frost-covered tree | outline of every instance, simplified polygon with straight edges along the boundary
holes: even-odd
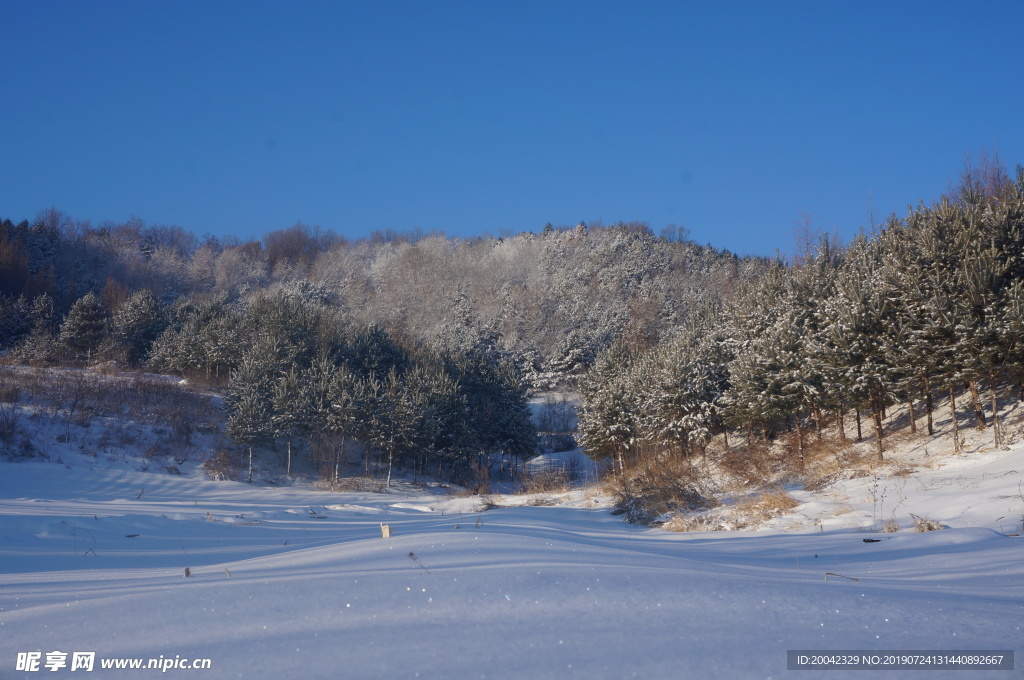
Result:
[[[640,412],[639,396],[632,380],[636,358],[623,342],[617,342],[598,356],[592,369],[579,381],[580,402],[578,426],[581,441],[588,456],[598,462],[609,462],[621,471],[633,458],[641,435],[639,422]]]
[[[0,294],[0,348],[7,347],[17,344],[32,329],[32,321],[30,315],[30,303],[23,296],[11,297]]]
[[[291,476],[292,452],[293,439],[304,436],[312,429],[315,413],[308,384],[298,370],[293,366],[285,372],[278,375],[273,388],[271,423],[275,435],[285,437],[287,446],[286,475]]]
[[[163,331],[167,323],[160,304],[149,290],[142,290],[134,293],[121,305],[113,315],[111,322],[113,333],[124,349],[130,363],[135,364],[146,359],[152,344]]]
[[[14,354],[18,360],[33,365],[45,365],[51,363],[58,357],[59,351],[56,335],[56,317],[53,298],[44,292],[32,301],[29,317],[31,325],[31,331],[15,349]]]
[[[106,336],[108,322],[107,313],[95,294],[88,293],[77,301],[71,308],[60,329],[59,342],[76,358],[82,358],[89,360],[98,349]]]
[[[374,374],[367,376],[361,383],[361,412],[362,435],[367,443],[385,456],[387,464],[385,487],[390,489],[390,482],[396,458],[409,452],[413,444],[413,436],[420,416],[415,407],[414,396],[407,387],[396,369],[392,368],[382,380]]]
[[[252,448],[253,444],[271,440],[275,432],[272,419],[274,412],[272,398],[277,367],[266,361],[266,356],[247,355],[232,373],[224,402],[228,416],[227,425],[227,433],[236,442],[248,445],[249,455],[249,482],[252,478]]]

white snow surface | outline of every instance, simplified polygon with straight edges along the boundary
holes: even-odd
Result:
[[[492,497],[500,506],[483,512],[480,498],[448,498],[440,488],[403,482],[389,494],[328,492],[296,486],[281,488],[206,480],[195,467],[181,476],[47,463],[0,463],[0,677],[78,677],[83,671],[16,672],[18,652],[96,651],[95,677],[312,678],[843,678],[857,671],[787,671],[787,650],[1014,650],[1015,671],[873,671],[871,678],[1023,678],[1024,670],[1024,538],[1006,535],[1020,532],[1024,500],[1019,494],[1024,448],[966,454],[898,478],[847,480],[816,494],[792,492],[803,504],[755,532],[676,533],[630,526],[610,514],[607,501],[581,491],[551,497],[552,506],[515,505],[516,498]],[[210,658],[210,670],[101,670],[100,658],[158,658]],[[907,529],[909,511],[942,522],[946,530],[916,534]],[[873,525],[892,514],[905,528],[894,535],[875,532]],[[381,538],[381,524],[390,525],[392,538]],[[879,510],[879,483],[888,490]]]

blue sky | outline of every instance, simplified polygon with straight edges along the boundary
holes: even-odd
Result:
[[[1008,0],[974,2],[414,2],[149,2],[0,0],[0,94],[0,216],[21,220],[51,206],[95,224],[138,216],[150,224],[176,224],[195,232],[254,237],[301,221],[357,238],[376,229],[438,229],[457,236],[540,230],[546,224],[646,220],[656,232],[670,223],[686,226],[696,240],[743,253],[771,254],[792,249],[794,222],[807,213],[818,228],[848,236],[869,224],[869,205],[879,220],[920,200],[932,201],[957,178],[965,153],[996,149],[1009,168],[1024,161],[1024,78],[1020,69],[1024,1]]]

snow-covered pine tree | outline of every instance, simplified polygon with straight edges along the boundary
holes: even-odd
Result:
[[[581,442],[587,456],[599,463],[609,463],[621,472],[628,462],[632,462],[633,454],[640,437],[640,408],[638,392],[632,380],[633,369],[637,359],[622,341],[616,341],[611,347],[599,354],[591,370],[579,380],[580,403],[578,425]]]
[[[274,433],[272,421],[273,410],[272,397],[275,377],[277,373],[276,366],[262,362],[257,355],[247,355],[232,373],[224,402],[228,414],[227,432],[230,437],[237,442],[248,445],[249,457],[249,482],[252,478],[252,444],[270,440]]]
[[[0,348],[12,346],[21,341],[27,333],[31,332],[32,324],[30,313],[31,308],[30,304],[23,296],[11,297],[0,293]]]
[[[146,359],[152,344],[166,327],[167,322],[159,303],[148,289],[143,289],[132,294],[117,310],[113,315],[111,322],[113,333],[124,348],[129,362],[134,365]]]
[[[1014,313],[1004,314],[1004,308],[1013,305],[1011,289],[1024,275],[1024,167],[1018,167],[1016,181],[1012,182],[1007,179],[998,183],[998,191],[982,192],[983,199],[978,206],[981,237],[970,258],[961,267],[968,289],[973,291],[972,300],[985,306],[975,312],[983,328],[973,336],[983,341],[980,351],[991,403],[994,443],[998,448],[1005,445],[999,412],[998,389],[1012,372],[1007,369],[1014,363],[1015,345],[1005,325]]]
[[[389,488],[396,457],[411,451],[412,436],[417,426],[417,420],[421,414],[415,411],[413,397],[398,372],[397,368],[393,367],[383,379],[378,379],[374,373],[362,381],[361,418],[363,433],[367,443],[386,456],[387,468],[385,488]]]
[[[786,307],[788,270],[782,263],[776,263],[761,280],[744,288],[726,319],[727,344],[731,358],[728,365],[729,389],[722,398],[725,422],[729,427],[746,429],[749,443],[753,441],[754,430],[759,427],[766,436],[770,427],[786,419],[796,409],[796,401],[786,388],[789,383],[785,374],[787,367],[794,363],[798,336],[778,319],[793,314]]]
[[[873,242],[860,238],[851,245],[846,261],[837,278],[835,292],[825,303],[825,312],[832,320],[829,330],[829,351],[820,353],[828,375],[839,381],[842,390],[849,394],[857,405],[866,404],[872,413],[878,458],[883,458],[884,444],[883,411],[892,398],[892,389],[895,379],[895,369],[886,350],[891,304],[879,275],[878,250]]]
[[[285,437],[287,446],[286,475],[291,477],[292,451],[293,440],[306,435],[311,430],[315,414],[308,385],[296,367],[292,366],[285,372],[278,375],[273,390],[271,424],[275,435]]]
[[[29,316],[31,323],[31,332],[24,339],[15,350],[14,354],[18,360],[33,365],[45,365],[55,360],[59,352],[56,337],[56,317],[53,298],[46,292],[33,299]]]
[[[239,363],[243,350],[244,336],[242,318],[231,310],[226,310],[202,325],[197,337],[198,341],[196,361],[205,372],[206,376],[218,379],[225,375],[230,375],[230,371]]]
[[[90,292],[74,303],[60,328],[59,342],[76,358],[82,358],[89,360],[98,349],[106,336],[108,320],[106,311],[96,296]]]
[[[960,271],[962,259],[968,258],[980,234],[975,216],[962,205],[944,199],[932,208],[921,207],[907,218],[908,234],[915,251],[915,276],[911,307],[917,334],[927,342],[925,350],[933,353],[930,361],[934,382],[944,388],[949,397],[954,437],[954,451],[962,450],[956,402],[956,388],[972,382],[982,370],[983,362],[973,349],[983,338],[982,320],[973,307],[971,298],[981,293],[982,286],[970,294],[959,287],[967,282]],[[973,399],[977,415],[980,402]],[[979,278],[969,277],[979,284]]]
[[[681,452],[687,455],[704,452],[707,444],[715,433],[722,431],[721,399],[728,386],[726,359],[720,343],[719,316],[713,306],[695,309],[689,323],[673,338],[660,344],[649,362],[641,362],[637,368],[641,378],[637,381],[642,407],[644,429],[659,447],[667,447],[670,453]]]

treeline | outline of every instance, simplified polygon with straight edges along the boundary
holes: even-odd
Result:
[[[349,326],[378,326],[405,343],[429,340],[453,325],[478,336],[495,337],[501,349],[514,353],[533,384],[540,388],[583,373],[614,337],[625,336],[633,346],[649,347],[686,320],[694,306],[729,300],[739,282],[757,277],[768,267],[768,259],[743,257],[694,243],[683,228],[666,228],[657,236],[643,223],[546,228],[542,232],[471,239],[448,238],[442,235],[380,233],[352,242],[327,231],[300,225],[267,234],[261,241],[241,242],[228,238],[200,237],[177,227],[148,226],[140,219],[95,226],[49,209],[30,222],[0,221],[0,348],[13,348],[25,340],[46,310],[32,310],[37,297],[48,294],[54,311],[48,323],[59,325],[79,299],[92,292],[111,318],[132,295],[147,290],[165,311],[183,298],[198,306],[214,299],[230,306],[244,305],[254,293],[301,290],[330,306]],[[225,366],[217,364],[212,375],[226,378]]]
[[[487,454],[501,453],[513,463],[534,451],[536,437],[526,405],[527,392],[576,379],[614,339],[639,350],[652,346],[700,307],[727,301],[738,284],[767,270],[768,260],[745,258],[690,242],[684,230],[670,227],[657,236],[644,224],[580,225],[498,238],[452,239],[441,235],[377,234],[354,243],[303,224],[270,234],[258,243],[195,236],[181,229],[149,226],[137,219],[94,227],[50,209],[31,222],[0,221],[0,346],[7,361],[40,366],[108,362],[225,386],[229,435],[241,444],[284,442],[291,458],[292,442],[336,479],[345,446],[355,444],[389,471],[396,464],[467,481]]]
[[[1014,181],[998,168],[965,172],[957,192],[932,205],[921,205],[901,219],[894,216],[875,234],[860,236],[843,248],[824,237],[789,262],[776,262],[761,279],[743,282],[729,305],[704,305],[671,335],[644,352],[620,341],[599,355],[592,369],[581,381],[580,433],[590,455],[622,467],[665,455],[700,456],[714,435],[744,439],[750,447],[784,430],[794,433],[794,463],[802,466],[807,433],[834,423],[838,440],[853,436],[845,430],[846,415],[856,416],[856,438],[862,437],[862,425],[875,436],[879,458],[885,449],[884,419],[894,403],[908,406],[911,432],[921,424],[932,435],[935,398],[948,397],[958,450],[957,409],[970,409],[978,428],[992,427],[995,444],[1002,444],[998,392],[1019,384],[1024,373],[1024,172],[1019,167]]]
[[[453,335],[411,347],[401,347],[383,330],[373,327],[346,332],[323,307],[299,297],[278,294],[255,297],[240,315],[222,311],[215,325],[234,328],[233,336],[243,338],[244,348],[227,387],[228,434],[236,441],[249,445],[281,438],[287,441],[289,474],[293,440],[304,439],[325,476],[337,482],[347,440],[362,444],[368,469],[373,454],[387,471],[388,484],[395,465],[465,483],[472,481],[477,466],[489,467],[488,454],[499,453],[514,463],[532,454],[536,436],[527,405],[527,386],[518,367],[488,339],[478,338],[467,343]],[[161,339],[151,363],[155,366],[189,355],[189,323],[210,310],[198,311],[177,329],[171,328]]]

